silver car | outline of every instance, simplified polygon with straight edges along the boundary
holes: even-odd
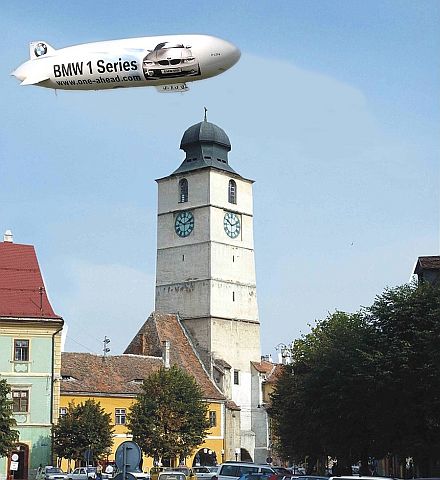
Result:
[[[67,476],[69,480],[94,480],[97,478],[96,467],[90,466],[86,467],[80,467],[73,470],[73,472],[69,473]],[[109,475],[103,472],[102,477],[103,480],[107,480],[109,477]]]
[[[161,42],[153,50],[149,52],[143,60],[143,70],[145,78],[149,80],[187,76],[194,76],[200,74],[199,64],[192,54],[190,47],[186,47],[182,44],[169,42]]]
[[[215,471],[210,470],[210,467],[204,466],[197,466],[193,467],[193,470],[199,480],[210,480],[214,477],[215,477],[217,472],[217,468],[215,468]]]
[[[47,466],[42,469],[42,470],[38,476],[37,474],[37,478],[40,480],[66,480],[68,479],[68,475],[59,468],[51,466]]]

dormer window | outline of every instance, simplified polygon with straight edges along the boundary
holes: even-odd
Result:
[[[187,179],[184,178],[179,181],[179,203],[183,203],[188,202],[188,183]]]
[[[236,183],[234,180],[230,180],[229,182],[228,191],[228,202],[234,204],[238,203],[237,202],[237,190]]]

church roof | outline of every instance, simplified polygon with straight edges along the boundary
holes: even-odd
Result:
[[[170,341],[170,364],[178,366],[193,376],[198,384],[201,388],[206,399],[217,400],[225,400],[224,396],[212,381],[208,373],[204,368],[201,361],[197,355],[192,343],[180,321],[177,315],[153,312],[138,332],[124,352],[125,354],[154,356],[159,357],[162,355],[162,344],[166,341]]]
[[[0,242],[0,317],[35,318],[42,320],[63,320],[59,316],[55,314],[49,301],[38,262],[34,246],[30,245],[16,244],[10,241]]]
[[[229,138],[223,129],[214,124],[205,120],[190,127],[185,131],[181,141],[180,148],[184,150],[188,146],[197,143],[216,143],[225,147],[229,151],[231,150],[231,146]]]
[[[186,157],[178,169],[172,174],[178,174],[203,168],[211,167],[238,175],[230,166],[228,162],[228,153],[231,149],[231,145],[228,137],[224,130],[214,124],[205,120],[189,127],[184,133],[179,148],[185,151]]]
[[[63,352],[61,359],[61,394],[82,394],[87,395],[96,394],[136,396],[141,390],[142,381],[151,374],[157,371],[163,365],[162,358],[133,355],[101,356],[88,353],[81,353]]]

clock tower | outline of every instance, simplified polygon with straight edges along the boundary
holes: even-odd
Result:
[[[260,330],[257,301],[253,238],[253,214],[252,181],[241,176],[228,163],[228,153],[232,147],[224,130],[205,120],[185,130],[180,146],[186,155],[180,166],[171,175],[157,180],[158,192],[157,260],[155,310],[161,312],[178,314],[194,344],[203,363],[223,392],[241,408],[240,414],[241,444],[249,451],[254,451],[251,412],[258,405],[251,405],[251,362],[260,362]]]

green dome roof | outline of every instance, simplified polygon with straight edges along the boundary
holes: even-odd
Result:
[[[215,143],[226,147],[229,152],[231,148],[230,141],[225,131],[216,125],[205,120],[190,127],[185,131],[181,141],[180,148],[184,150],[186,146],[192,145],[196,143]]]
[[[178,169],[172,173],[178,174],[203,168],[211,167],[237,174],[228,164],[228,153],[231,149],[230,141],[224,130],[214,124],[205,120],[189,127],[184,133],[180,145],[180,149],[184,150],[186,155],[184,160]]]

